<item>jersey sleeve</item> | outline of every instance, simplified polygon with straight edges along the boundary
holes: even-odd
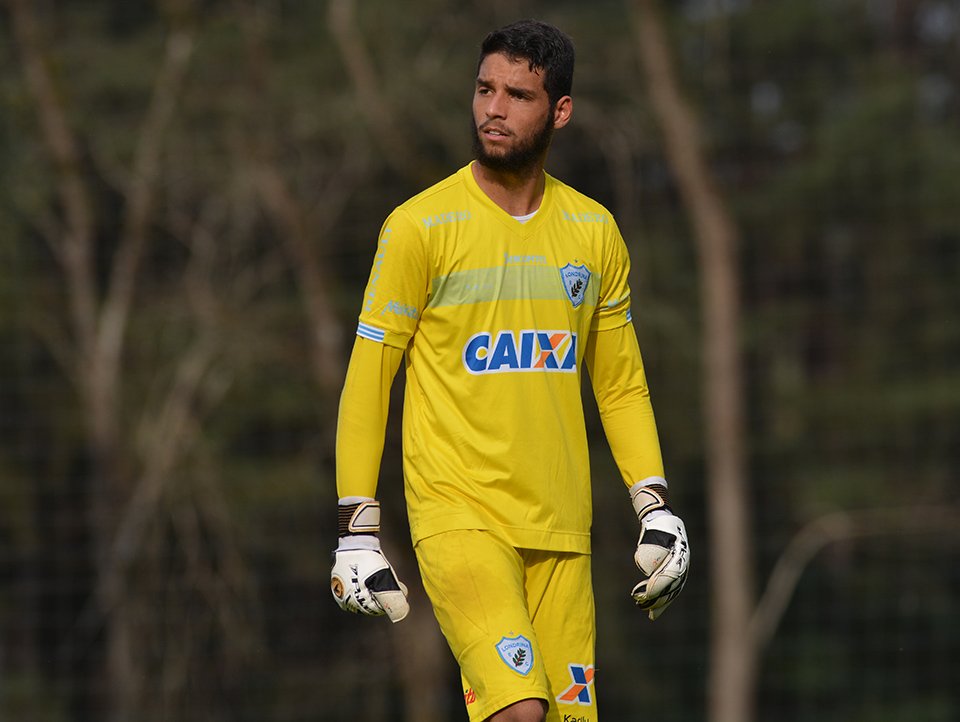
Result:
[[[403,357],[403,351],[393,346],[357,337],[351,355],[339,407],[336,442],[336,481],[339,498],[353,496],[375,498],[383,449],[392,383]]]
[[[381,230],[376,254],[364,294],[357,332],[358,336],[402,349],[406,347],[416,328],[427,299],[429,274],[423,236],[416,224],[401,207],[394,211],[386,220]]]
[[[628,281],[630,268],[629,254],[618,227],[613,223],[609,234],[606,238],[602,256],[601,283],[597,305],[591,327],[591,331],[601,331],[625,325],[630,321],[630,290]]]
[[[591,334],[587,342],[586,361],[604,429],[612,454],[627,487],[651,477],[664,477],[664,469],[656,425],[639,346],[633,326],[629,323],[616,328]]]

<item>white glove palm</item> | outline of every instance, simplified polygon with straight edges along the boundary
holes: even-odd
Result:
[[[648,612],[649,619],[655,620],[682,590],[687,577],[689,566],[689,546],[684,524],[680,518],[674,515],[667,504],[665,483],[658,479],[640,482],[631,488],[631,499],[641,525],[640,537],[634,556],[635,562],[642,575],[641,581],[632,589],[631,594],[638,606]]]
[[[406,586],[400,582],[392,566],[381,551],[379,538],[375,535],[379,532],[380,503],[370,499],[349,498],[340,501],[340,535],[338,547],[333,554],[334,563],[331,572],[331,591],[338,605],[346,611],[372,616],[386,615],[393,623],[405,618],[409,611]]]

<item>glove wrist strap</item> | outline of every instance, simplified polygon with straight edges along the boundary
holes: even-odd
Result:
[[[338,544],[336,551],[340,552],[366,550],[381,552],[381,545],[378,537],[371,535],[351,535],[349,536],[343,536],[339,537]]]
[[[358,500],[354,497],[347,500],[341,500],[338,506],[338,535],[341,539],[354,536],[377,536],[380,530],[380,503],[373,499],[364,499]]]
[[[631,501],[638,518],[641,521],[650,514],[658,511],[672,513],[669,503],[666,480],[659,477],[651,477],[633,485],[630,490]]]

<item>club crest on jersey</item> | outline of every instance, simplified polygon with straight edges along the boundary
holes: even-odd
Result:
[[[569,331],[524,330],[519,332],[501,330],[495,334],[488,332],[477,333],[470,337],[464,347],[462,357],[464,367],[472,374],[523,372],[575,372],[577,359],[577,335]]]
[[[502,660],[512,669],[525,677],[532,669],[534,656],[532,646],[529,640],[521,635],[513,637],[504,637],[496,644],[496,648]]]
[[[578,307],[584,300],[586,291],[591,275],[590,271],[583,265],[576,266],[569,264],[559,269],[560,274],[566,293],[574,308]]]

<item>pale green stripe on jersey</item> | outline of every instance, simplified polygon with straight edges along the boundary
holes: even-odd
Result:
[[[476,269],[453,273],[433,279],[431,298],[427,306],[435,307],[463,305],[502,300],[536,299],[541,300],[568,299],[558,268],[544,265],[505,265],[496,267]],[[596,306],[600,279],[592,274],[585,293],[584,303],[590,306]]]

